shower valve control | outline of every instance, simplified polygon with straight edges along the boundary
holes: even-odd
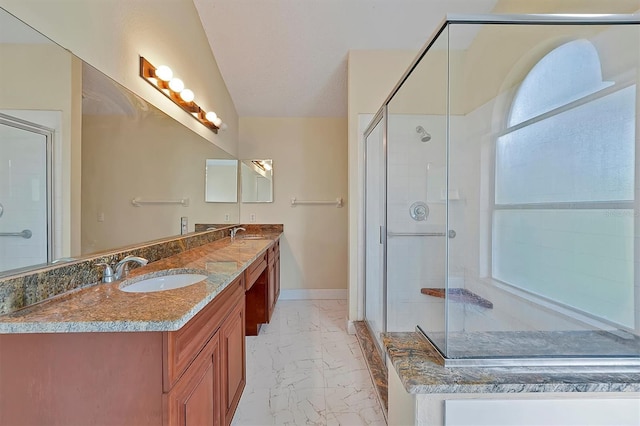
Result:
[[[426,203],[418,201],[414,203],[410,206],[410,216],[416,221],[425,221],[429,214],[429,209]]]

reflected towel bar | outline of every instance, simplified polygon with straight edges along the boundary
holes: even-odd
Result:
[[[28,239],[32,237],[32,231],[28,229],[26,229],[20,232],[9,232],[11,233],[4,232],[0,232],[0,236],[5,237],[21,237],[25,239]]]
[[[291,207],[301,204],[316,205],[334,205],[338,208],[343,207],[343,199],[340,197],[333,200],[326,200],[328,201],[320,200],[316,201],[312,200],[297,200],[294,196],[291,199]]]
[[[448,233],[440,232],[413,233],[402,233],[390,232],[386,235],[389,237],[418,237],[422,236],[429,237],[443,237],[448,235],[449,238],[455,238],[456,234],[456,230],[449,230]]]
[[[189,199],[187,198],[182,199],[178,200],[144,200],[138,197],[131,199],[131,203],[133,206],[140,207],[144,204],[180,204],[186,208],[189,204]]]

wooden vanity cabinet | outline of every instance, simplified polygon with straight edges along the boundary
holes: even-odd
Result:
[[[267,265],[267,253],[266,251],[245,270],[246,288],[246,295],[245,299],[246,311],[245,332],[247,336],[257,336],[259,332],[261,325],[268,322],[268,286]]]
[[[268,321],[270,321],[280,291],[279,273],[280,265],[280,261],[279,239],[267,250],[268,264]]]
[[[244,275],[241,275],[180,329],[169,332],[121,332],[22,334],[0,334],[0,425],[27,424],[41,425],[56,424],[141,426],[229,426],[245,385]]]
[[[280,293],[280,264],[281,266],[280,259],[280,248],[279,239],[277,242],[277,248],[275,266],[276,272],[275,277],[276,295],[275,299],[277,303]]]
[[[173,388],[165,396],[165,411],[167,415],[165,424],[179,426],[201,425],[205,426],[221,426],[223,421],[222,400],[222,386],[220,374],[222,366],[219,333],[216,333],[210,340]]]
[[[258,335],[261,325],[270,322],[280,291],[280,259],[279,240],[276,240],[246,271],[246,326],[245,330],[247,336],[254,336]]]
[[[164,395],[165,410],[167,414],[165,425],[169,426],[230,425],[234,413],[246,383],[245,363],[244,300],[244,277],[240,275],[219,297],[215,299],[178,331],[165,333],[165,353],[168,359],[165,363],[164,387],[169,390]]]
[[[224,417],[224,426],[230,425],[234,414],[239,402],[246,383],[245,329],[245,309],[244,304],[237,306],[231,314],[226,319],[220,330],[220,340],[222,367],[222,382],[224,385],[221,404]]]

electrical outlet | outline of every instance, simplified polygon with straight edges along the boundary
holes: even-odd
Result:
[[[104,222],[105,218],[104,212],[99,212],[97,215],[97,221],[100,222]]]
[[[251,213],[250,216],[250,222],[255,222],[256,220],[256,215],[255,213]]]
[[[226,222],[230,222],[230,214],[226,213],[224,216],[224,221]]]
[[[188,218],[186,217],[181,217],[181,235],[188,233]]]

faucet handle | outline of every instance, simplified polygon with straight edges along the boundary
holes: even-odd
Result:
[[[114,281],[115,281],[115,275],[113,270],[110,264],[103,262],[99,263],[96,263],[96,266],[104,266],[102,281],[104,283],[110,283]]]

